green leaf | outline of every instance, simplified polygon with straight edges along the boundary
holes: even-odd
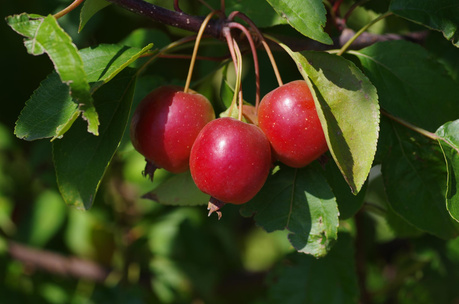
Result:
[[[91,92],[96,91],[99,87],[108,82],[142,55],[152,48],[153,44],[150,44],[141,49],[137,48],[132,48],[125,46],[119,45],[103,44],[93,48],[87,48],[80,51],[84,62],[84,68],[87,74],[88,82],[91,82]]]
[[[60,76],[62,82],[67,84],[70,88],[70,95],[75,99],[76,103],[81,105],[80,110],[83,111],[83,117],[88,121],[88,131],[98,136],[98,127],[99,123],[98,116],[94,108],[89,86],[83,66],[83,62],[78,50],[67,33],[60,27],[53,15],[45,17],[22,14],[8,17],[7,22],[16,32],[26,37],[25,41],[25,45],[29,53],[33,55],[40,55],[47,52],[54,65],[57,72]]]
[[[15,134],[20,138],[27,140],[34,140],[44,138],[52,138],[52,140],[61,137],[71,126],[77,118],[80,112],[77,104],[71,98],[68,86],[61,82],[57,73],[53,72],[43,81],[27,102],[18,119],[15,130]],[[84,67],[88,80],[91,84],[91,91],[93,93],[98,88],[109,81],[118,73],[151,48],[151,44],[142,49],[113,45],[103,45],[93,48],[82,49],[80,53],[84,63]]]
[[[447,165],[447,186],[446,197],[447,207],[450,214],[456,221],[459,221],[459,192],[458,194],[459,186],[459,120],[454,120],[456,121],[446,123],[438,129],[436,133],[440,138],[438,140],[442,149]]]
[[[304,78],[308,82],[314,97],[317,111],[322,124],[329,148],[331,153],[353,193],[358,193],[367,178],[372,165],[376,149],[379,130],[379,109],[377,92],[375,88],[365,75],[351,62],[341,57],[323,52],[315,52],[309,51],[298,53],[292,51],[283,45],[297,64],[300,71]]]
[[[459,111],[459,96],[457,92],[458,85],[451,77],[442,65],[437,62],[433,56],[420,46],[406,41],[392,41],[377,43],[358,52],[352,52],[360,61],[366,74],[377,88],[381,107],[392,114],[409,122],[433,132],[445,122],[457,119]]]
[[[111,3],[104,0],[85,0],[80,15],[80,23],[78,31],[79,33],[90,19],[99,11],[107,6],[111,4]]]
[[[441,31],[447,40],[451,40],[456,47],[459,47],[459,2],[455,0],[392,0],[389,10],[400,16],[435,30]]]
[[[332,44],[333,42],[329,35],[323,31],[326,23],[326,11],[322,0],[267,0],[280,16],[287,20],[288,23],[299,32],[305,36],[325,44]]]
[[[419,229],[445,239],[456,237],[459,233],[459,226],[451,217],[446,208],[445,199],[447,174],[442,153],[437,143],[397,124],[392,123],[393,131],[391,148],[385,157],[382,164],[382,172],[388,200],[393,210],[407,221]]]
[[[197,188],[193,180],[189,171],[175,175],[168,179],[153,190],[142,197],[153,200],[164,205],[183,206],[206,205],[209,200],[209,195],[203,193]]]
[[[301,169],[296,169],[282,166],[274,175],[269,177],[261,191],[248,203],[241,209],[241,214],[246,217],[255,214],[255,222],[269,232],[286,229],[290,232],[289,239],[294,248],[298,251],[310,254],[316,257],[325,256],[337,237],[338,217],[338,210],[335,199],[320,168],[313,164]]]
[[[279,15],[266,1],[254,0],[246,0],[242,1],[238,0],[231,0],[226,2],[226,11],[228,14],[234,11],[238,11],[242,12],[246,15],[260,28],[269,27],[281,24],[287,24],[286,20]]]
[[[79,115],[78,105],[72,99],[70,95],[69,88],[66,84],[62,83],[57,72],[52,72],[46,79],[42,81],[39,87],[27,102],[18,119],[16,125],[14,132],[17,137],[26,140],[34,140],[44,138],[57,138],[65,133]]]
[[[63,139],[53,142],[53,155],[59,189],[66,203],[80,208],[89,209],[92,204],[101,180],[120,142],[127,124],[134,91],[135,75],[133,70],[127,69],[106,85],[100,88],[94,95],[95,102],[101,121],[100,135],[96,137],[85,132],[82,120],[76,122],[74,127],[68,131]]]
[[[304,255],[294,254],[290,255],[283,263],[276,268],[270,277],[269,283],[268,303],[281,303],[286,304],[309,303],[334,303],[347,304],[358,303],[359,297],[359,291],[355,266],[354,246],[353,241],[349,234],[345,233],[340,233],[338,241],[326,257],[319,259]]]

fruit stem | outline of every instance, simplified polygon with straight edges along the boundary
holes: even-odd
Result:
[[[250,28],[256,33],[264,48],[269,58],[275,74],[276,78],[278,82],[279,86],[282,86],[283,84],[275,59],[269,46],[265,39],[264,35],[261,32],[252,20],[247,16],[243,13],[238,11],[234,11],[229,15],[228,20],[232,20],[236,17],[240,18],[249,24]],[[272,41],[276,42],[275,40]]]
[[[238,120],[242,121],[243,103],[243,98],[241,82],[242,82],[242,55],[240,51],[239,47],[235,40],[233,40],[234,46],[236,52],[237,62],[237,73],[235,89],[235,95],[238,94],[239,98],[239,107]]]
[[[385,116],[414,131],[429,138],[433,140],[438,140],[441,138],[435,134],[412,124],[404,120],[394,116],[391,114],[382,109],[379,111]]]
[[[182,11],[179,6],[179,0],[174,0],[174,10],[178,12],[182,12]]]
[[[223,30],[223,33],[226,39],[229,50],[235,67],[236,75],[236,82],[234,90],[233,99],[229,109],[230,116],[236,104],[238,93],[241,89],[242,67],[242,57],[240,54],[236,54],[236,50],[237,45],[236,41],[232,38],[230,28],[226,26]],[[240,99],[243,92],[241,90]]]
[[[336,55],[341,56],[350,46],[357,38],[369,28],[376,23],[381,20],[393,14],[392,12],[387,12],[384,14],[379,16],[367,24],[363,27],[356,33],[354,35],[351,39],[347,41],[339,51]]]
[[[188,74],[186,81],[185,87],[184,88],[184,92],[187,93],[189,89],[190,84],[194,66],[195,64],[197,53],[202,36],[207,25],[210,20],[217,12],[218,11],[211,11],[213,12],[209,13],[202,23],[198,33],[196,37],[195,45],[193,51]]]
[[[247,38],[248,41],[250,46],[253,58],[254,64],[256,83],[256,94],[255,103],[257,109],[260,101],[260,82],[259,67],[259,63],[255,44],[253,40],[252,36],[245,26],[242,25],[236,22],[231,22],[227,25],[231,28],[236,28],[242,31]]]
[[[84,0],[76,0],[73,2],[68,6],[59,12],[55,14],[54,15],[55,18],[58,19],[64,16],[73,10],[81,4]]]

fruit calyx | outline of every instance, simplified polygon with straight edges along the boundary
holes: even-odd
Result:
[[[222,216],[221,208],[227,203],[225,203],[213,197],[211,197],[208,203],[207,211],[208,209],[209,211],[208,216],[210,217],[212,213],[216,213],[218,217],[218,220],[220,220]]]

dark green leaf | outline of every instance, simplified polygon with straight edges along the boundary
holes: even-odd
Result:
[[[255,214],[255,222],[269,232],[286,229],[290,231],[289,239],[295,249],[318,257],[326,255],[337,237],[338,217],[338,210],[335,199],[320,168],[315,164],[302,169],[296,169],[282,166],[274,175],[270,176],[261,191],[255,197],[241,209],[241,215],[250,216]]]
[[[100,88],[94,95],[95,102],[101,121],[100,135],[96,137],[84,131],[84,123],[80,120],[76,122],[74,127],[68,131],[64,138],[53,142],[53,155],[59,189],[66,203],[80,208],[89,209],[92,204],[101,180],[122,138],[128,119],[134,91],[135,75],[134,70],[125,70],[108,84]]]
[[[72,99],[70,95],[69,88],[66,84],[62,83],[57,73],[53,72],[43,81],[27,102],[16,123],[15,134],[19,138],[27,140],[34,140],[44,138],[57,138],[63,135],[73,123],[79,114],[78,105]]]
[[[196,186],[189,171],[187,172],[175,175],[164,182],[150,192],[144,195],[143,198],[151,199],[161,204],[166,205],[182,206],[205,205],[208,203],[210,197],[199,190]]]
[[[316,304],[329,303],[350,304],[359,302],[359,291],[355,269],[355,259],[353,247],[353,241],[349,234],[345,233],[340,233],[338,241],[326,257],[319,259],[304,255],[294,254],[290,255],[286,261],[279,266],[271,276],[270,280],[269,297],[269,303],[295,304],[300,303]]]
[[[307,37],[325,44],[332,44],[333,42],[328,34],[324,32],[324,29],[326,21],[326,11],[322,0],[267,0],[280,16],[286,19],[289,24],[299,32]]]
[[[389,10],[400,16],[435,30],[441,31],[447,39],[452,41],[459,48],[459,2],[455,0],[392,0]]]
[[[443,238],[453,238],[459,234],[459,226],[451,217],[446,208],[445,199],[447,174],[442,153],[437,143],[403,127],[393,123],[393,143],[382,164],[382,172],[388,199],[393,210],[410,223],[419,229]]]
[[[261,28],[266,27],[270,27],[276,25],[283,24],[287,23],[285,19],[280,16],[266,1],[254,0],[246,0],[242,1],[238,0],[231,0],[227,2],[226,7],[226,11],[228,14],[234,11],[238,11],[242,12],[250,18],[257,26]]]
[[[346,219],[352,217],[363,205],[366,192],[366,185],[365,183],[360,192],[356,195],[352,194],[352,190],[346,182],[341,173],[335,162],[331,161],[328,161],[325,166],[325,175],[330,186],[336,198],[338,204],[340,219]]]
[[[450,76],[443,66],[436,61],[427,51],[420,46],[404,41],[390,41],[377,43],[358,52],[352,52],[360,61],[366,74],[377,88],[381,107],[392,114],[408,121],[413,124],[424,128],[432,132],[445,122],[455,120],[459,112],[459,96],[457,92],[457,84]]]
[[[439,128],[436,133],[440,137],[439,141],[447,164],[447,188],[446,197],[447,207],[450,214],[457,221],[459,221],[459,192],[458,194],[459,186],[459,120],[455,120],[455,121],[447,123]]]
[[[379,129],[379,112],[378,97],[375,88],[364,74],[351,62],[341,57],[323,52],[314,52],[310,51],[299,53],[293,52],[284,46],[296,62],[301,73],[306,81],[308,81],[315,100],[316,108],[321,121],[330,151],[342,173],[354,194],[358,193],[367,178],[372,165],[376,149]]]
[[[83,6],[81,10],[80,19],[80,23],[78,31],[81,31],[86,24],[89,20],[91,18],[99,11],[107,6],[111,4],[111,3],[104,0],[85,0]]]
[[[67,33],[60,27],[53,15],[45,17],[22,14],[8,17],[6,22],[17,32],[26,37],[25,42],[26,47],[29,53],[33,55],[40,55],[47,52],[54,65],[57,72],[60,76],[62,82],[67,84],[70,88],[70,94],[80,106],[83,116],[88,124],[88,132],[97,135],[99,123],[98,116],[93,105],[93,100],[90,92],[90,88],[83,66],[83,62],[78,50]]]

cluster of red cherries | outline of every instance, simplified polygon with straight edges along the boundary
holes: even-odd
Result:
[[[208,99],[202,95],[191,90],[186,93],[179,86],[164,86],[154,90],[144,98],[136,109],[131,124],[131,138],[134,148],[145,157],[147,164],[144,174],[152,178],[155,170],[160,167],[175,174],[189,170],[196,185],[203,192],[211,196],[209,203],[209,214],[216,211],[221,216],[220,208],[226,203],[237,204],[246,203],[258,193],[268,178],[274,162],[279,161],[289,166],[297,168],[306,166],[325,152],[328,148],[309,87],[305,81],[298,80],[280,86],[263,97],[258,109],[258,125],[241,121],[230,117],[215,118],[214,110]]]

